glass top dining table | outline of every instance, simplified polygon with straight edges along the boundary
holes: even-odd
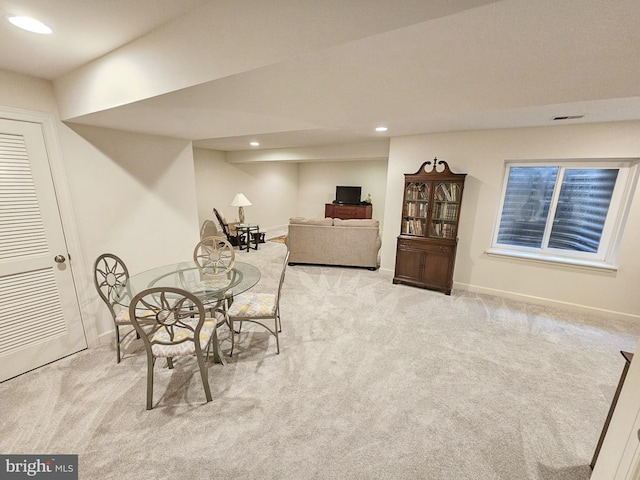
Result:
[[[147,289],[155,287],[173,287],[188,291],[198,297],[206,309],[219,309],[222,300],[231,293],[237,295],[253,287],[260,280],[261,274],[258,268],[250,264],[242,262],[235,262],[232,268],[227,272],[217,273],[208,268],[204,268],[193,261],[187,261],[158,267],[130,276],[121,289],[114,293],[114,300],[119,304],[125,307],[129,307],[132,299],[139,293]],[[214,329],[213,353],[215,362],[225,365],[227,364]]]
[[[115,301],[127,308],[132,298],[143,290],[155,287],[170,287],[183,289],[193,294],[200,299],[205,307],[210,307],[218,303],[229,292],[237,295],[251,288],[257,284],[261,276],[260,270],[253,265],[242,262],[235,262],[231,270],[225,273],[215,273],[211,270],[200,266],[195,261],[187,261],[158,267],[132,275],[125,283],[123,289],[115,294]]]

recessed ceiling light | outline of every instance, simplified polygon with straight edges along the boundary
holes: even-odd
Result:
[[[375,130],[377,132],[385,132],[389,129],[387,127],[383,126],[378,126],[380,127],[376,127]]]
[[[34,33],[45,34],[52,34],[52,29],[46,25],[39,21],[29,17],[19,16],[8,16],[7,20],[15,26],[20,28]]]
[[[250,145],[255,147],[260,146],[260,143],[256,141],[252,141],[251,140]]]

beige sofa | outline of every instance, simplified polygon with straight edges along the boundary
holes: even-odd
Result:
[[[364,219],[355,219],[345,220],[328,218],[320,219],[309,219],[301,217],[290,218],[287,237],[285,241],[290,251],[289,266],[298,263],[366,267],[373,270],[378,269],[378,254],[381,244],[378,220]]]

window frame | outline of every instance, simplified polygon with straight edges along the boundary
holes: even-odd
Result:
[[[491,247],[485,251],[489,256],[502,256],[534,261],[616,271],[618,267],[616,263],[619,247],[638,179],[638,166],[640,159],[634,158],[594,158],[592,159],[531,160],[509,160],[505,161],[499,206],[492,234]],[[605,221],[597,253],[582,252],[548,247],[549,234],[555,213],[559,194],[566,169],[618,169],[618,174]],[[501,244],[497,242],[501,222],[510,170],[513,167],[559,167],[559,172],[553,194],[546,225],[542,248],[529,247]]]

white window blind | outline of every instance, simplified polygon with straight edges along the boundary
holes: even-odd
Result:
[[[535,164],[507,163],[503,191],[502,202],[493,243],[488,253],[516,256],[534,259],[575,263],[579,260],[591,266],[613,266],[618,245],[636,181],[637,160],[585,160],[584,161],[542,162]]]

